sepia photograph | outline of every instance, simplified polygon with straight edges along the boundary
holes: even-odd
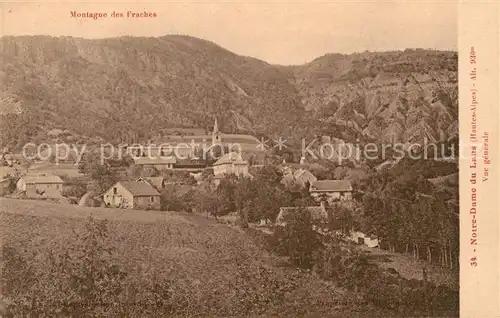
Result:
[[[476,126],[476,108],[482,97],[473,92],[467,111],[472,112],[470,140],[459,138],[458,1],[370,2],[238,2],[6,2],[1,4],[0,77],[0,317],[460,317],[460,266],[470,266],[461,262],[459,176],[462,142],[479,142],[487,147],[492,137]],[[471,165],[491,164],[486,152],[472,152]],[[475,191],[466,213],[476,214]],[[471,247],[479,239],[472,219]],[[466,53],[475,60],[476,51]]]

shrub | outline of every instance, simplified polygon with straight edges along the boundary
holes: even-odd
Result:
[[[5,244],[2,251],[2,269],[0,279],[1,288],[5,296],[10,300],[9,309],[15,316],[118,316],[134,316],[140,313],[155,316],[161,313],[168,313],[175,309],[171,284],[167,278],[158,276],[133,278],[129,277],[116,260],[109,240],[106,222],[89,218],[82,233],[77,234],[77,238],[63,247],[52,249],[45,253],[22,255],[19,249]]]
[[[120,297],[124,289],[123,280],[125,273],[113,262],[111,249],[105,247],[104,241],[107,239],[106,224],[89,219],[84,233],[79,236],[77,241],[58,251],[54,251],[41,255],[21,255],[18,250],[10,246],[3,246],[3,258],[4,262],[1,279],[2,287],[8,297],[13,301],[12,310],[15,315],[24,315],[28,313],[36,316],[41,315],[55,316],[60,315],[76,315],[80,316],[93,315],[101,315],[116,312],[116,304],[120,303]],[[28,261],[39,257],[43,258],[45,267],[38,267],[36,263],[30,264]]]
[[[81,198],[87,191],[87,184],[82,180],[78,179],[74,179],[74,180],[71,179],[65,182],[67,183],[63,186],[62,195],[66,197],[72,197]]]
[[[321,238],[312,228],[313,223],[307,213],[296,213],[286,218],[287,225],[283,227],[277,227],[274,234],[264,237],[253,234],[259,243],[284,256],[288,256],[292,264],[298,267],[311,269],[323,279],[334,281],[338,286],[343,287],[379,308],[383,308],[402,315],[445,316],[456,316],[458,312],[459,297],[457,292],[443,286],[435,286],[426,280],[414,282],[403,278],[393,269],[385,270],[372,263],[369,255],[356,250],[337,239]]]

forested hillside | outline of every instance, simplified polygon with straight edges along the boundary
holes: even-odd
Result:
[[[425,137],[431,140],[445,139],[457,134],[457,52],[409,50],[403,52],[365,53],[347,55],[329,54],[301,66],[277,66],[252,58],[237,55],[210,42],[192,37],[171,35],[158,38],[125,37],[90,40],[80,38],[39,36],[5,37],[0,38],[0,88],[1,146],[18,147],[28,141],[51,141],[46,133],[55,128],[63,130],[71,141],[89,142],[103,140],[111,142],[142,142],[168,128],[210,128],[215,116],[224,132],[241,132],[270,136],[281,135],[296,140],[316,134],[331,135],[344,139],[357,138],[379,141],[394,140],[417,141]]]

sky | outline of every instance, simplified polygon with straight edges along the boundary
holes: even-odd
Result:
[[[348,1],[323,2],[271,1],[204,1],[122,2],[3,2],[0,6],[0,32],[4,35],[37,35],[68,36],[91,38],[102,38],[126,35],[141,36],[162,36],[170,34],[184,34],[209,40],[237,54],[254,57],[275,64],[303,64],[327,53],[349,53],[353,52],[399,50],[407,48],[425,48],[457,50],[457,2],[452,0],[446,1],[417,1],[377,2],[366,0],[362,2]],[[156,13],[157,17],[135,18],[111,18],[112,11],[126,14],[126,11]],[[108,17],[96,19],[71,17],[71,10],[81,13],[92,12],[107,13]]]

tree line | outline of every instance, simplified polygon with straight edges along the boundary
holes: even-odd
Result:
[[[362,190],[358,195],[361,200],[364,214],[361,226],[368,234],[374,234],[380,239],[382,246],[394,252],[401,252],[412,253],[416,259],[424,259],[452,269],[458,268],[459,246],[459,215],[458,207],[455,203],[458,198],[450,189],[433,185],[427,178],[455,172],[449,164],[432,162],[427,160],[421,161],[402,160],[397,166],[392,169],[374,174],[363,183]],[[443,169],[442,165],[446,165],[447,169]]]

